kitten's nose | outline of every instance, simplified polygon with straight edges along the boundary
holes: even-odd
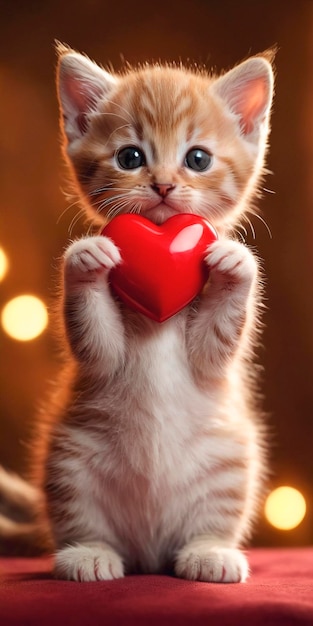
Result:
[[[163,183],[165,184],[158,183],[155,183],[151,184],[152,189],[162,197],[164,197],[175,188],[175,185],[171,184],[169,184]]]

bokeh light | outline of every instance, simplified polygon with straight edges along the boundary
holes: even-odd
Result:
[[[0,249],[0,280],[1,282],[4,278],[7,272],[8,268],[8,258],[5,252],[1,246]]]
[[[33,339],[40,335],[46,327],[48,322],[48,316],[45,304],[38,298],[32,295],[21,295],[11,299],[4,307],[1,316],[1,323],[4,330],[11,338],[21,341],[28,341]]]
[[[281,486],[272,491],[267,498],[265,505],[265,515],[269,523],[276,528],[282,530],[290,530],[297,527],[301,523],[305,516],[306,512],[306,503],[302,494],[295,488],[288,486]]]

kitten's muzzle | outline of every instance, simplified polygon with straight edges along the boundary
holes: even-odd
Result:
[[[172,184],[160,183],[153,183],[152,185],[151,183],[151,188],[159,195],[164,198],[165,197],[172,191],[174,190],[176,186]]]

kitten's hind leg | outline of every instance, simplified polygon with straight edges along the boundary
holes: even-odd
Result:
[[[73,580],[79,582],[87,582],[116,579],[124,577],[124,568],[122,560],[118,553],[108,544],[101,542],[89,542],[85,544],[78,543],[74,545],[70,545],[63,548],[58,551],[55,556],[55,562],[54,573],[57,578],[68,580]]]
[[[176,558],[175,567],[175,572],[178,577],[185,579],[219,583],[233,583],[244,582],[248,576],[249,570],[247,559],[241,551],[233,547],[226,546],[222,544],[220,538],[215,541],[204,536],[200,536],[194,538],[179,551]]]

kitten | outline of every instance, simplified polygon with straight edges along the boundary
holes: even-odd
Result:
[[[120,213],[137,212],[159,225],[177,212],[193,213],[206,217],[219,233],[219,240],[210,246],[205,260],[211,270],[207,287],[197,300],[162,325],[129,310],[110,293],[109,270],[121,261],[121,255],[113,241],[101,236],[87,236],[70,244],[64,255],[64,322],[69,354],[69,366],[60,390],[63,400],[56,401],[52,414],[44,481],[48,512],[56,547],[55,576],[80,581],[110,580],[133,572],[156,573],[173,568],[177,576],[194,580],[221,582],[244,582],[248,575],[248,562],[240,547],[249,534],[258,503],[264,472],[262,427],[253,400],[254,379],[252,357],[260,295],[257,259],[245,245],[231,239],[234,229],[249,207],[263,171],[273,87],[273,72],[267,55],[252,57],[219,78],[202,71],[167,65],[148,65],[116,75],[100,68],[86,57],[60,45],[58,72],[58,88],[67,158],[88,214],[96,216],[102,223]]]

